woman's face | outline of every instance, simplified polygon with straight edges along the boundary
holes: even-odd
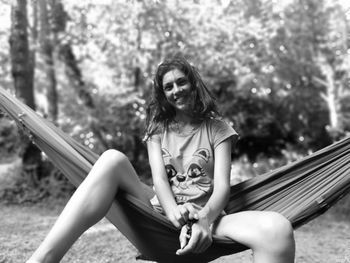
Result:
[[[183,72],[177,69],[173,69],[165,74],[162,81],[163,89],[165,96],[167,100],[175,109],[177,113],[181,112],[186,113],[190,112],[193,108],[193,101],[192,88],[190,83],[188,79]]]

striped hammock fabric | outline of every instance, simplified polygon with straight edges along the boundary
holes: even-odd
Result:
[[[294,228],[298,227],[324,212],[338,200],[350,191],[350,138],[345,138],[298,161],[262,175],[232,186],[230,200],[225,210],[228,214],[246,210],[262,210],[275,211],[281,213],[291,221]],[[178,231],[165,217],[154,211],[132,196],[119,192],[106,217],[118,228],[141,253],[145,259],[161,262],[208,262],[221,256],[235,253],[248,249],[242,245],[222,237],[214,236],[212,246],[202,254],[191,254],[184,256],[176,256],[175,251],[179,248]],[[11,117],[26,131],[33,141],[67,177],[75,186],[79,185],[84,179],[99,156],[74,140],[51,123],[38,115],[28,107],[5,90],[0,87],[0,104],[5,112]]]

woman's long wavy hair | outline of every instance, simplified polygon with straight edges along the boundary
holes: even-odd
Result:
[[[146,140],[155,133],[158,132],[167,127],[170,122],[174,120],[176,113],[175,109],[168,101],[165,96],[163,88],[163,78],[166,73],[172,70],[177,69],[184,73],[190,83],[194,100],[193,117],[197,120],[202,121],[206,119],[215,117],[219,115],[214,97],[208,89],[202,79],[195,67],[191,65],[183,56],[176,56],[165,60],[158,66],[153,83],[153,91],[151,100],[146,111],[147,116],[146,120],[145,139]]]

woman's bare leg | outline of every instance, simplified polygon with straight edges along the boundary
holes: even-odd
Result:
[[[43,242],[35,252],[31,258],[35,262],[59,262],[64,255],[82,233],[105,216],[109,209],[119,188],[131,194],[150,205],[149,201],[142,185],[131,164],[125,155],[115,150],[107,150],[97,161],[89,174],[75,192],[60,215],[53,227]]]
[[[213,234],[227,237],[249,247],[253,250],[254,263],[290,263],[294,262],[295,252],[295,244],[293,234],[293,230],[289,221],[280,214],[273,212],[247,211],[224,216],[213,228]]]

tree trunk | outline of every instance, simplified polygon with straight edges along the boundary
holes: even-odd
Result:
[[[87,108],[90,112],[89,117],[88,115],[89,126],[91,130],[104,148],[105,149],[109,148],[108,143],[104,138],[103,133],[102,135],[100,124],[99,126],[98,121],[94,116],[93,112],[95,109],[95,105],[92,96],[87,89],[84,81],[79,67],[74,54],[69,44],[64,44],[66,45],[61,45],[59,54],[61,59],[65,65],[65,72],[67,76],[71,86],[75,91],[77,93],[78,97]]]
[[[54,65],[54,58],[53,54],[54,50],[53,45],[53,35],[51,31],[49,21],[48,10],[46,0],[39,0],[40,25],[40,45],[44,60],[44,68],[46,75],[46,82],[47,80],[46,89],[46,94],[48,102],[48,118],[56,124],[58,112],[57,93],[57,86]]]
[[[90,111],[88,117],[89,127],[101,144],[105,149],[109,148],[108,143],[104,138],[103,133],[102,135],[100,124],[99,126],[98,121],[94,116],[93,112],[96,109],[93,98],[89,91],[87,89],[77,62],[75,56],[69,43],[58,43],[58,58],[64,63],[65,69],[65,73],[70,83],[70,85],[74,90],[85,107]],[[64,7],[60,0],[49,0],[50,4],[52,16],[52,28],[53,38],[57,39],[57,34],[65,31],[66,23],[69,17],[65,11]],[[44,2],[46,0],[40,0]],[[54,42],[58,42],[56,39]]]
[[[340,124],[338,116],[339,116],[338,111],[339,106],[337,106],[336,97],[336,89],[334,81],[334,74],[333,69],[329,66],[328,66],[324,73],[325,74],[328,85],[327,86],[327,96],[326,100],[328,105],[329,113],[330,126],[335,129],[340,129]]]
[[[20,98],[30,107],[35,110],[35,106],[33,88],[34,68],[32,63],[33,59],[32,55],[29,49],[27,27],[28,27],[27,16],[27,0],[13,0],[12,3],[11,18],[12,24],[11,24],[10,47],[10,51],[12,66],[12,73],[13,77],[16,96]]]
[[[10,50],[12,73],[16,95],[18,97],[24,101],[28,106],[35,110],[34,91],[33,83],[34,75],[33,54],[30,52],[28,40],[28,34],[27,30],[28,26],[27,15],[27,0],[13,0],[11,4],[11,32],[9,42],[10,40]],[[35,184],[35,179],[39,174],[39,169],[41,166],[41,157],[40,150],[33,144],[29,141],[27,137],[22,136],[23,144],[23,151],[22,155],[23,167],[26,172],[31,178],[32,183]]]
[[[343,125],[341,121],[341,116],[339,99],[337,95],[338,93],[338,88],[335,82],[335,73],[333,67],[331,66],[323,55],[319,55],[318,63],[318,67],[320,68],[322,74],[325,78],[325,80],[320,79],[314,76],[314,80],[326,88],[326,92],[322,93],[321,92],[321,96],[327,104],[329,116],[329,124],[327,130],[332,139],[335,140],[339,139],[343,131]]]

